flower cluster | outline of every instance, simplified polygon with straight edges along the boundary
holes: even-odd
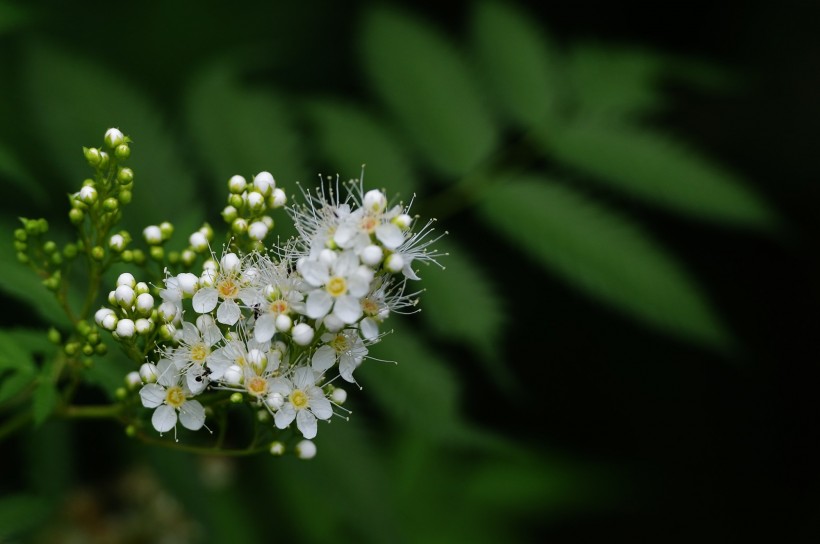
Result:
[[[246,252],[228,243],[219,256],[209,250],[201,268],[173,273],[167,269],[163,284],[152,288],[125,272],[109,296],[109,305],[96,312],[96,325],[110,331],[127,348],[142,342],[148,360],[126,380],[138,388],[142,407],[153,409],[152,426],[160,433],[176,430],[177,423],[190,430],[202,429],[208,416],[227,403],[247,403],[280,431],[295,425],[304,440],[316,437],[318,421],[349,413],[341,406],[347,395],[340,383],[357,384],[355,374],[369,354],[369,347],[384,337],[384,321],[393,313],[413,313],[420,291],[407,288],[409,282],[419,279],[414,266],[435,261],[441,255],[429,247],[435,240],[431,221],[418,228],[406,205],[390,205],[383,190],[364,190],[362,179],[301,192],[303,202],[286,207],[299,235],[283,244],[264,247],[261,243],[273,222],[260,215],[267,208],[283,207],[285,195],[268,172],[262,172],[249,184],[239,175],[229,179],[229,206],[222,212],[234,236],[248,234],[252,244]],[[156,244],[165,238],[159,229],[146,229],[145,238]],[[191,237],[194,251],[209,242]],[[282,444],[274,440],[271,452],[281,452]],[[301,450],[312,451],[312,445],[302,443]]]

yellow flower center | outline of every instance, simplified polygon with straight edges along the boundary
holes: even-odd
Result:
[[[219,281],[216,287],[220,297],[224,299],[232,299],[236,298],[239,292],[239,287],[237,283],[234,278],[230,277],[226,277]]]
[[[268,382],[263,378],[257,376],[252,378],[248,381],[246,386],[248,391],[251,395],[259,397],[265,395],[267,391],[268,387]]]
[[[372,234],[375,230],[378,225],[378,222],[375,217],[367,215],[363,218],[361,222],[361,227],[363,231]]]
[[[270,303],[269,308],[270,312],[276,315],[285,314],[288,310],[288,304],[285,300],[277,299]]]
[[[343,334],[338,334],[329,342],[330,346],[338,353],[346,352],[349,348],[349,343],[347,337]]]
[[[203,343],[198,343],[191,346],[191,360],[197,363],[202,364],[208,356],[210,352],[209,348]]]
[[[328,282],[326,286],[326,291],[334,297],[338,297],[344,294],[347,290],[346,282],[344,278],[336,276],[333,276]]]
[[[171,386],[166,391],[166,404],[176,409],[180,408],[186,399],[185,395],[181,387],[177,386]]]
[[[362,299],[362,306],[363,312],[367,315],[371,317],[375,317],[379,312],[379,307],[377,302],[369,298]]]
[[[307,407],[309,402],[308,397],[302,390],[297,389],[292,391],[289,397],[290,401],[295,409],[299,410],[303,409]]]

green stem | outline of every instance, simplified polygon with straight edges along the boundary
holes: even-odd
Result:
[[[119,419],[122,409],[119,404],[111,404],[113,405],[91,406],[78,406],[70,405],[65,407],[57,414],[67,418],[80,419]]]

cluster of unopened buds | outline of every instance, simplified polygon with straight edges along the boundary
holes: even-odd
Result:
[[[193,431],[227,426],[228,412],[237,404],[247,405],[266,426],[254,439],[255,444],[264,443],[273,454],[281,454],[291,442],[301,457],[313,456],[319,420],[348,416],[345,386],[359,387],[355,372],[369,356],[369,347],[386,335],[385,322],[391,314],[415,312],[420,290],[407,287],[418,278],[414,266],[438,262],[431,220],[420,225],[405,204],[391,204],[383,190],[364,190],[362,178],[343,183],[327,180],[314,190],[300,189],[301,203],[291,204],[270,173],[261,171],[249,181],[237,174],[228,181],[229,200],[221,215],[229,227],[223,246],[213,251],[214,230],[207,224],[189,236],[187,249],[166,253],[163,246],[175,231],[170,223],[148,226],[142,233],[148,252],[126,249],[132,238],[123,231],[109,237],[107,252],[136,265],[152,260],[161,264],[164,278],[139,277],[139,271],[120,273],[108,296],[107,303],[93,315],[98,328],[109,331],[139,368],[129,372],[120,399],[149,412],[152,427],[161,434],[173,431],[177,441],[177,425]],[[266,246],[265,241],[274,224],[270,211],[285,208],[299,235],[283,243]],[[77,214],[95,210],[100,189],[90,182],[75,196]],[[115,128],[105,135],[115,151],[128,140]],[[133,171],[113,174],[128,179],[117,188],[131,191]]]

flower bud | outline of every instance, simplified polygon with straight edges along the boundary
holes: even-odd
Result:
[[[174,321],[179,314],[178,308],[176,304],[172,302],[163,302],[158,309],[158,315],[165,323]]]
[[[126,319],[121,319],[117,322],[116,327],[114,334],[120,338],[129,338],[133,337],[136,331],[135,323],[130,319],[124,318]]]
[[[99,165],[101,161],[101,154],[99,150],[95,148],[83,148],[85,158],[90,166],[94,167]]]
[[[104,200],[102,205],[104,210],[108,212],[112,212],[116,211],[119,207],[120,203],[116,198],[110,197]]]
[[[172,236],[174,232],[174,228],[173,224],[167,221],[162,221],[159,226],[161,232],[162,240],[168,240]]]
[[[360,259],[363,264],[370,266],[376,266],[383,260],[383,251],[381,247],[374,244],[372,244],[365,247],[361,252]]]
[[[133,288],[127,285],[121,285],[116,288],[115,293],[115,299],[118,305],[123,308],[127,309],[131,308],[134,303],[136,296],[135,292]]]
[[[110,237],[109,242],[109,248],[115,252],[119,253],[123,251],[125,247],[126,242],[124,237],[120,234],[115,234]]]
[[[158,379],[158,369],[155,364],[146,362],[142,364],[139,370],[139,376],[143,383],[155,383]]]
[[[287,314],[281,314],[276,317],[275,322],[275,327],[277,331],[281,332],[285,332],[289,331],[292,327],[292,320]]]
[[[345,402],[347,398],[347,394],[346,390],[337,387],[331,392],[330,396],[330,400],[337,404],[341,405]]]
[[[125,167],[118,170],[117,176],[117,180],[121,185],[125,185],[132,182],[134,178],[134,174],[132,169]]]
[[[263,211],[266,207],[265,198],[260,192],[252,191],[247,194],[247,204],[248,208],[252,213],[257,214]]]
[[[231,193],[235,194],[239,194],[243,192],[247,187],[247,183],[244,177],[240,175],[234,175],[229,179],[228,184],[228,188]]]
[[[138,318],[135,323],[136,332],[141,335],[145,335],[150,333],[153,330],[154,326],[153,322],[148,319],[142,318]]]
[[[133,196],[131,191],[126,189],[121,189],[118,195],[117,200],[120,204],[127,205],[132,201]]]
[[[299,323],[293,327],[291,331],[293,340],[297,345],[306,346],[310,344],[314,336],[314,329],[309,325],[305,323]]]
[[[308,460],[314,458],[317,452],[317,449],[313,441],[305,439],[301,441],[296,444],[295,449],[297,456],[301,459]]]
[[[72,224],[76,225],[81,224],[85,216],[84,212],[77,208],[72,208],[69,212],[69,219]]]
[[[241,367],[237,365],[230,365],[225,371],[223,376],[223,380],[229,385],[233,386],[237,386],[242,384],[244,380],[244,375]]]
[[[126,144],[120,144],[115,148],[114,153],[115,157],[119,160],[123,161],[129,158],[130,154],[130,147]]]
[[[125,142],[125,138],[122,132],[115,128],[111,128],[106,131],[104,139],[106,146],[113,149]]]
[[[234,221],[238,216],[238,212],[237,208],[231,205],[227,205],[221,212],[222,217],[225,222],[230,223]]]
[[[329,314],[323,318],[322,322],[326,329],[330,332],[334,333],[339,331],[345,327],[345,323],[343,321],[333,314]]]
[[[189,243],[192,249],[197,252],[202,252],[208,249],[208,241],[206,236],[201,232],[197,231],[190,235],[189,239]]]
[[[158,261],[162,261],[164,257],[164,248],[160,246],[151,246],[149,250],[149,254],[153,260]]]
[[[125,380],[126,386],[128,390],[134,390],[138,386],[142,385],[142,381],[139,372],[135,371],[131,371],[125,376]]]
[[[229,274],[233,274],[239,272],[241,266],[241,262],[237,255],[231,252],[224,255],[220,261],[220,266],[223,272]]]
[[[91,256],[94,260],[101,261],[102,261],[105,256],[105,249],[100,246],[96,246],[91,249]]]
[[[131,273],[126,272],[119,275],[116,281],[116,285],[118,286],[126,285],[132,288],[135,288],[137,283],[134,277]]]
[[[272,192],[268,202],[269,207],[276,209],[283,207],[287,202],[287,198],[285,192],[279,188],[275,188]]]
[[[257,221],[250,224],[248,228],[248,235],[251,239],[261,241],[267,236],[268,232],[268,228],[263,221]]]
[[[96,311],[94,319],[98,326],[103,327],[103,322],[105,318],[111,315],[115,315],[115,313],[112,309],[103,307]]]
[[[283,455],[285,451],[285,447],[283,443],[279,441],[271,442],[270,449],[270,453],[273,455],[279,456]]]
[[[363,202],[363,207],[367,210],[376,213],[380,213],[386,208],[387,202],[386,196],[380,190],[370,190],[364,195]]]
[[[163,241],[162,233],[159,226],[151,225],[144,228],[143,233],[144,238],[146,242],[150,245],[154,245],[159,244]]]
[[[276,393],[271,393],[265,398],[264,402],[271,410],[276,411],[280,409],[284,405],[285,399],[281,393],[275,392]]]
[[[89,206],[93,205],[97,201],[98,193],[94,186],[83,186],[79,192],[77,198],[83,203]]]
[[[248,231],[248,225],[247,221],[243,218],[239,217],[234,220],[231,225],[231,229],[233,233],[237,235],[241,235]]]
[[[268,196],[275,187],[275,181],[272,175],[267,170],[259,173],[254,177],[253,182],[254,188],[260,192],[264,196]]]
[[[152,295],[148,293],[142,293],[137,296],[135,306],[137,311],[142,315],[147,316],[152,312],[154,303],[154,299]]]
[[[386,257],[384,264],[385,268],[392,273],[396,273],[401,272],[404,266],[404,260],[402,256],[398,254],[394,253]]]
[[[142,282],[137,282],[134,286],[135,294],[140,295],[146,293],[150,293],[150,289],[147,283],[140,281]]]
[[[264,371],[267,366],[268,360],[264,353],[258,349],[251,349],[248,353],[247,360],[256,373],[260,374]]]

